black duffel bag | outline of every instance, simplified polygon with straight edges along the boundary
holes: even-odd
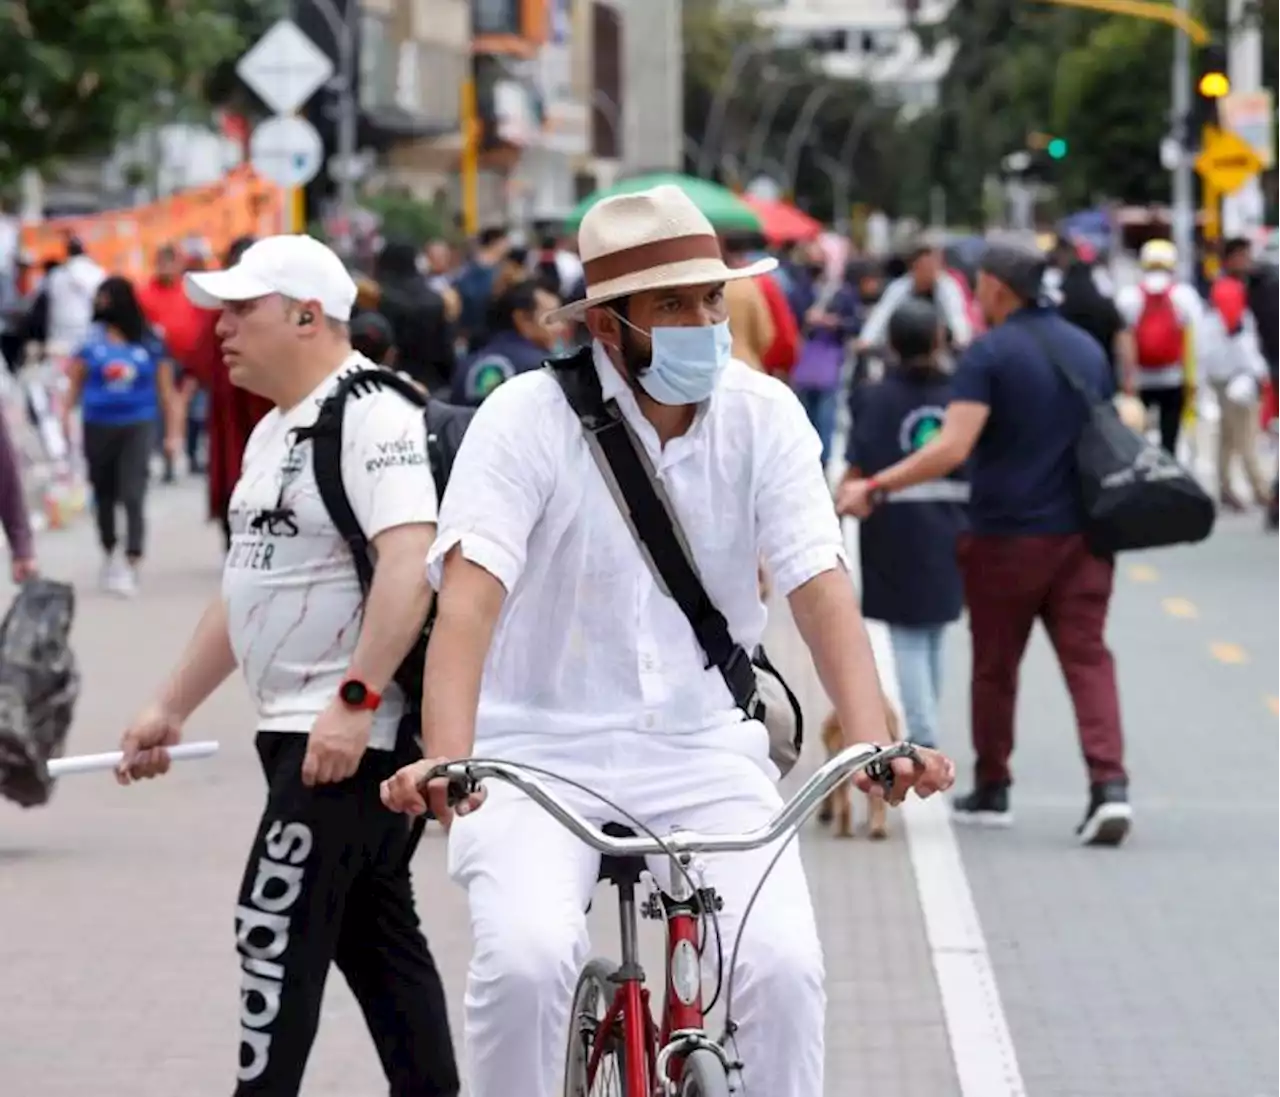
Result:
[[[1216,519],[1216,505],[1194,477],[1160,446],[1153,444],[1123,424],[1112,401],[1095,397],[1070,367],[1064,364],[1038,332],[1036,338],[1055,367],[1086,405],[1088,412],[1075,451],[1085,516],[1084,533],[1090,550],[1099,555],[1203,541],[1211,534]]]

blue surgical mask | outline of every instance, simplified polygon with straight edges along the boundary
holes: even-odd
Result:
[[[648,333],[651,341],[651,365],[638,378],[639,386],[656,402],[673,407],[700,403],[710,396],[732,355],[732,339],[727,320],[708,326],[684,327],[656,327]],[[641,330],[619,315],[619,320],[635,330]]]

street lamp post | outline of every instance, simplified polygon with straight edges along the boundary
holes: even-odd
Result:
[[[710,109],[699,152],[695,162],[697,175],[705,177],[716,162],[710,151],[719,140],[730,98],[746,66],[754,55],[768,48],[764,43],[754,41],[740,44],[735,50],[731,58],[730,65],[718,88]]]
[[[1179,29],[1175,34],[1172,80],[1172,112],[1178,138],[1178,153],[1172,176],[1172,236],[1178,255],[1179,277],[1183,282],[1192,283],[1195,261],[1194,190],[1189,146],[1192,142],[1190,38]],[[1181,15],[1189,16],[1189,0],[1176,0],[1175,8]]]
[[[825,83],[812,90],[804,103],[794,128],[789,136],[784,155],[784,165],[785,173],[784,184],[788,193],[794,193],[794,189],[801,151],[818,109],[835,90],[835,84]]]
[[[874,101],[868,101],[861,106],[852,121],[837,156],[840,169],[837,179],[840,185],[837,192],[837,216],[846,216],[852,205],[852,182],[857,176],[850,163],[856,148],[867,128],[867,124],[871,116]]]
[[[746,173],[751,177],[764,158],[764,146],[771,132],[778,111],[787,95],[799,82],[796,77],[789,77],[774,84],[766,100],[759,118],[750,136],[744,163]]]

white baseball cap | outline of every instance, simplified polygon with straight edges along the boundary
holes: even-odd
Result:
[[[326,316],[341,322],[349,321],[357,293],[357,286],[342,261],[329,247],[308,235],[277,235],[260,240],[246,249],[237,263],[226,270],[185,274],[185,293],[190,301],[199,308],[213,310],[230,301],[243,301],[278,294],[298,300],[314,300],[319,302]]]

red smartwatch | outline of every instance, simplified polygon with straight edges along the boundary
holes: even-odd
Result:
[[[879,506],[884,502],[888,495],[887,491],[873,476],[868,482],[869,491],[868,494],[868,503],[874,508]]]
[[[368,687],[363,681],[351,677],[342,682],[338,691],[338,695],[343,704],[349,708],[362,711],[374,711],[380,706],[382,695]]]

